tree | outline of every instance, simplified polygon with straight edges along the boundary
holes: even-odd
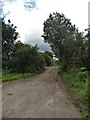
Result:
[[[48,19],[45,21],[44,22],[44,30],[43,28],[44,34],[41,36],[44,38],[45,42],[47,42],[51,45],[52,49],[56,55],[59,59],[59,62],[60,60],[63,64],[63,59],[66,57],[64,52],[65,52],[64,46],[67,38],[71,37],[69,33],[74,29],[75,29],[72,25],[69,19],[66,19],[64,15],[62,13],[60,16],[60,14],[56,12],[57,13],[50,14]]]
[[[8,61],[10,60],[12,53],[12,49],[16,40],[17,39],[19,35],[17,31],[16,30],[17,27],[10,23],[12,22],[9,20],[8,19],[8,24],[5,23],[4,19],[1,19],[2,23],[2,55],[3,53],[2,58],[2,66],[4,70],[7,65],[8,67]]]
[[[86,36],[85,34],[86,41],[87,50],[86,48],[87,51],[87,55],[86,60],[87,58],[86,62],[87,60],[87,68],[89,72],[90,70],[90,24],[88,29],[85,29],[86,32],[87,30]]]
[[[90,29],[88,32],[88,69],[90,72]]]
[[[53,59],[53,53],[49,51],[45,51],[45,55],[46,54],[49,56]]]
[[[75,61],[75,65],[82,65],[82,61],[80,59],[79,55],[81,54],[83,46],[84,40],[83,35],[84,34],[79,32],[75,25],[71,25],[73,24],[71,23],[69,18],[68,20],[64,15],[65,14],[60,14],[56,12],[57,13],[50,14],[48,19],[45,21],[44,22],[44,26],[43,30],[44,32],[42,36],[44,39],[44,41],[49,43],[56,56],[57,57],[58,57],[60,64],[64,70],[68,68],[68,66],[70,66],[74,63],[71,63],[73,59]]]
[[[52,52],[46,51],[43,53],[42,54],[43,58],[44,56],[45,65],[48,66],[53,66],[54,64],[54,62]]]

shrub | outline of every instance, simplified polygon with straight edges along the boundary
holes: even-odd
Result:
[[[12,57],[9,62],[9,68],[7,68],[11,71],[9,72],[13,72],[24,73],[29,72],[33,73],[34,72],[38,72],[36,71],[40,72],[44,70],[44,62],[43,58],[38,51],[37,47],[35,47],[37,46],[33,47],[27,44],[23,44],[21,47],[20,45],[18,49],[16,46],[16,49],[13,55],[12,56]]]
[[[81,81],[85,82],[88,77],[88,72],[85,67],[81,67],[83,68],[80,68],[78,75],[79,75],[80,81]]]

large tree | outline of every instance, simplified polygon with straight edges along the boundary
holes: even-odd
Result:
[[[1,19],[2,23],[2,64],[4,69],[8,64],[9,59],[10,60],[12,54],[12,50],[15,42],[19,35],[17,31],[16,30],[17,27],[10,23],[12,22],[9,20],[8,19],[8,24],[5,23],[4,19]]]
[[[62,64],[63,69],[66,69],[71,63],[74,57],[74,61],[76,61],[75,65],[76,64],[80,64],[80,65],[82,64],[80,59],[78,59],[80,54],[81,54],[82,49],[84,40],[83,42],[84,37],[83,39],[83,34],[79,32],[75,25],[72,25],[72,24],[69,19],[66,18],[64,14],[60,14],[56,12],[57,13],[50,14],[48,19],[45,21],[44,22],[44,26],[43,30],[44,32],[42,36],[43,37],[45,42],[47,42],[51,45],[52,49],[58,58],[60,62],[61,66]]]

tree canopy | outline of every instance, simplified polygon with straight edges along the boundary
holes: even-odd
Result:
[[[15,42],[19,35],[19,34],[16,30],[17,27],[10,23],[12,22],[9,20],[8,19],[8,24],[5,23],[4,19],[1,19],[2,23],[2,51],[3,57],[2,55],[3,68],[5,68],[6,64],[8,61],[9,60],[10,60],[12,54],[13,46]]]
[[[64,70],[73,65],[78,66],[78,67],[81,66],[85,66],[84,61],[86,61],[87,55],[87,41],[84,36],[82,32],[79,32],[78,28],[76,28],[76,26],[71,23],[70,19],[66,18],[64,14],[60,14],[56,12],[57,13],[50,14],[48,20],[47,18],[45,22],[44,20],[44,25],[43,32],[44,32],[42,36],[44,39],[44,41],[49,43],[56,56],[56,58],[57,56],[60,62],[60,64]]]

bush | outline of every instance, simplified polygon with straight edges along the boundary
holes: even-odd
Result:
[[[81,67],[83,68],[80,68],[78,75],[79,74],[80,81],[81,81],[85,82],[88,77],[88,72],[85,67]]]
[[[16,47],[12,56],[12,57],[9,62],[9,66],[8,68],[10,72],[12,72],[25,73],[29,72],[33,73],[34,72],[42,72],[44,69],[44,60],[43,58],[38,51],[37,47],[35,47],[37,46],[33,47],[27,44],[24,44],[18,47],[18,48]]]

